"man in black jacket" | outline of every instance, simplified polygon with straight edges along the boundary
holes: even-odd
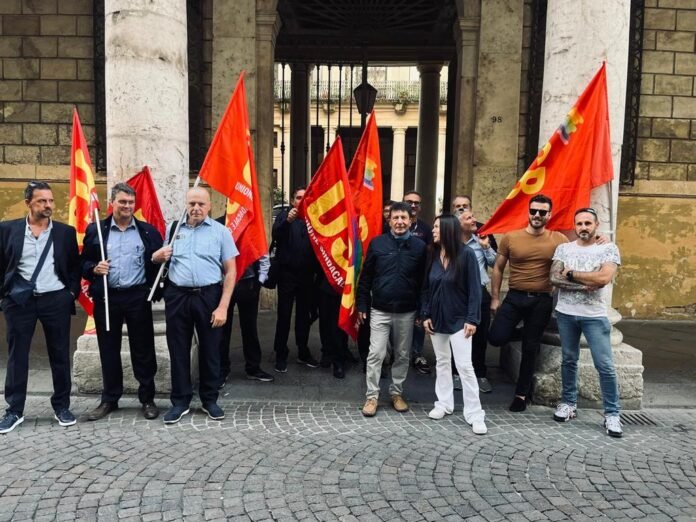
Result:
[[[293,193],[290,210],[281,212],[273,223],[272,233],[276,246],[276,257],[279,267],[277,291],[278,290],[277,320],[275,333],[274,348],[276,355],[275,371],[281,373],[287,372],[287,361],[289,350],[287,345],[289,334],[293,303],[296,303],[295,318],[295,339],[298,349],[298,362],[312,368],[316,368],[320,365],[312,356],[308,346],[309,333],[311,322],[310,315],[313,287],[315,258],[307,231],[306,223],[298,217],[298,206],[305,192],[305,188],[298,188]]]
[[[82,277],[91,282],[89,291],[94,303],[94,313],[103,379],[103,387],[100,405],[88,414],[88,420],[99,420],[118,408],[118,402],[123,392],[123,376],[121,360],[122,328],[124,321],[127,326],[133,372],[139,384],[138,394],[145,419],[155,419],[160,413],[154,402],[155,388],[154,379],[157,368],[155,352],[152,307],[147,298],[159,268],[151,259],[154,252],[162,247],[163,241],[159,231],[149,224],[134,217],[136,194],[134,189],[126,183],[117,183],[111,190],[112,215],[100,222],[106,260],[102,261],[98,232],[94,222],[87,227],[82,255]],[[107,275],[110,329],[106,331],[106,316],[103,280]]]
[[[47,182],[30,182],[25,189],[25,203],[29,212],[27,217],[0,224],[0,257],[1,305],[7,325],[8,360],[4,396],[9,407],[0,422],[0,433],[7,433],[23,422],[29,367],[29,351],[37,320],[42,323],[51,368],[54,390],[51,400],[56,418],[61,426],[72,426],[76,421],[69,409],[71,384],[69,343],[70,339],[70,315],[75,313],[74,301],[80,290],[79,255],[75,229],[51,219],[54,203],[52,191]],[[31,288],[30,281],[34,281],[33,288],[26,292],[25,300],[15,293],[22,286]],[[41,257],[47,247],[47,251],[41,267]]]
[[[370,318],[370,346],[366,369],[367,399],[362,411],[363,415],[370,417],[376,414],[379,391],[380,372],[386,353],[390,330],[393,334],[394,358],[392,369],[392,383],[389,390],[393,407],[400,412],[408,411],[408,405],[402,397],[404,381],[408,371],[414,321],[418,308],[426,255],[426,244],[410,234],[410,205],[399,202],[392,205],[389,217],[390,231],[373,239],[370,243],[359,281],[357,305],[361,321],[365,321],[369,310]]]

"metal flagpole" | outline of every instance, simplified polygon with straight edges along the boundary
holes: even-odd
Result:
[[[184,205],[184,209],[175,229],[170,238],[166,246],[172,246],[178,234],[183,221],[186,219],[187,211],[186,205]],[[160,265],[160,267],[157,276],[154,282],[147,299],[148,302],[151,302],[157,287],[163,275],[165,267],[167,263],[165,262]],[[197,188],[200,182],[200,177],[198,175],[192,187],[193,188]]]
[[[99,212],[97,208],[94,208],[94,222],[97,229],[98,237],[100,246],[101,258],[102,262],[106,260],[105,255],[105,251],[101,229],[100,224],[99,216]],[[105,305],[106,327],[106,331],[109,332],[110,330],[109,302],[108,295],[108,279],[107,274],[103,274],[104,295]]]

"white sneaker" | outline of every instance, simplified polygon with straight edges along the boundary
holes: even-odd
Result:
[[[434,407],[428,414],[428,417],[434,420],[439,420],[443,418],[447,415],[452,414],[447,412],[443,409],[438,407]]]
[[[477,419],[472,422],[472,429],[473,433],[478,435],[482,435],[487,433],[487,427],[484,421],[484,419]]]
[[[557,407],[553,417],[555,421],[562,422],[567,422],[577,417],[577,410],[576,406],[565,403],[559,403]]]
[[[606,432],[609,436],[617,438],[621,438],[623,434],[622,427],[619,415],[606,415],[604,425]]]

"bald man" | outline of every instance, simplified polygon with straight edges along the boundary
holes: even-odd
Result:
[[[189,413],[189,407],[193,395],[190,368],[191,339],[195,328],[199,346],[199,371],[200,375],[199,394],[203,410],[211,419],[219,420],[225,417],[224,411],[217,404],[220,379],[220,347],[223,326],[227,319],[228,309],[236,278],[235,256],[239,255],[231,234],[227,228],[209,217],[211,206],[210,196],[207,190],[197,187],[189,190],[186,197],[187,216],[171,246],[171,235],[175,229],[174,224],[168,228],[168,245],[153,253],[152,261],[159,264],[170,261],[168,274],[169,284],[164,293],[167,341],[171,362],[171,396],[172,408],[164,415],[164,423],[171,424],[179,422],[183,416]]]

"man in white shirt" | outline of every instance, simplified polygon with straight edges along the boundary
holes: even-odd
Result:
[[[555,251],[550,275],[552,284],[559,288],[556,316],[562,347],[562,399],[554,415],[554,419],[560,422],[570,421],[577,416],[577,370],[580,347],[580,337],[583,333],[590,347],[595,367],[598,371],[605,415],[604,426],[608,435],[615,437],[622,437],[618,383],[613,360],[610,338],[611,325],[607,317],[606,287],[612,280],[620,263],[619,251],[614,243],[597,244],[599,222],[596,211],[591,208],[581,208],[575,212],[574,222],[577,240],[559,245]]]

